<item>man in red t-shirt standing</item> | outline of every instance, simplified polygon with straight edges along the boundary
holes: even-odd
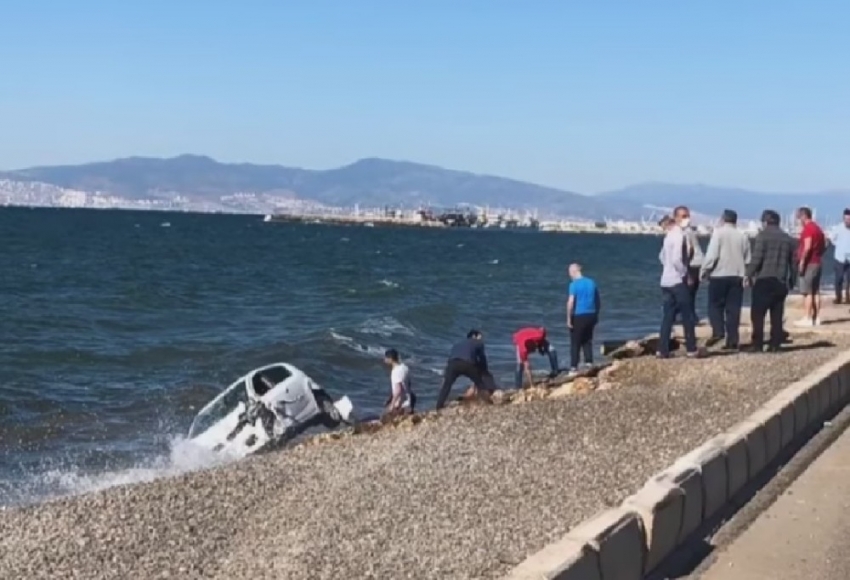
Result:
[[[821,305],[820,285],[822,270],[822,257],[826,249],[826,239],[822,230],[812,218],[812,210],[807,207],[800,207],[797,212],[797,217],[802,227],[800,235],[797,254],[799,278],[799,289],[804,298],[804,307],[805,317],[796,322],[796,326],[811,326],[820,324],[819,314]]]

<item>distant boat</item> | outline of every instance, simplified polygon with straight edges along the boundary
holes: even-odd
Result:
[[[366,227],[374,227],[375,225],[374,223],[370,221],[371,222],[365,222],[364,225]]]
[[[161,225],[161,227],[169,227],[171,226],[170,222],[162,222]]]
[[[266,214],[263,220],[265,222],[271,222],[272,220],[272,215],[270,214]]]

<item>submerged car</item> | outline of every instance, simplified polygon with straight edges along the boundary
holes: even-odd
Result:
[[[222,392],[199,412],[191,425],[188,436],[191,441],[200,446],[215,451],[242,457],[285,444],[311,427],[321,426],[330,429],[355,422],[354,408],[347,396],[333,402],[331,396],[301,370],[287,363],[277,363],[252,370]]]

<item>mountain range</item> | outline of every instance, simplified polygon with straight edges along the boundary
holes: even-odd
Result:
[[[313,170],[277,165],[260,165],[245,163],[221,163],[206,156],[183,155],[172,158],[130,157],[111,161],[74,165],[37,167],[0,173],[0,180],[22,183],[42,183],[68,190],[103,193],[130,200],[177,197],[213,201],[236,194],[259,194],[310,201],[329,206],[416,206],[451,207],[462,204],[520,209],[537,209],[541,213],[592,219],[641,219],[680,204],[689,205],[695,212],[714,217],[726,208],[736,209],[743,218],[755,218],[767,207],[786,213],[803,204],[815,207],[821,215],[839,216],[844,207],[850,204],[850,191],[816,192],[795,194],[759,192],[703,185],[679,185],[664,183],[647,183],[594,195],[587,195],[505,178],[447,169],[431,165],[374,158],[363,159],[337,169]]]

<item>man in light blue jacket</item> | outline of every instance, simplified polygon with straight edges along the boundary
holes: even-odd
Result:
[[[737,229],[738,216],[735,211],[727,209],[723,212],[720,225],[713,230],[701,271],[701,278],[709,278],[709,318],[712,329],[712,335],[706,346],[710,346],[725,339],[724,350],[737,350],[739,346],[739,324],[744,292],[743,283],[747,265],[750,261],[750,242],[745,233]]]
[[[835,289],[835,304],[842,304],[842,297],[844,303],[850,303],[850,208],[844,210],[843,215],[843,222],[831,230],[829,236],[830,240],[834,247],[835,279],[834,285]]]

